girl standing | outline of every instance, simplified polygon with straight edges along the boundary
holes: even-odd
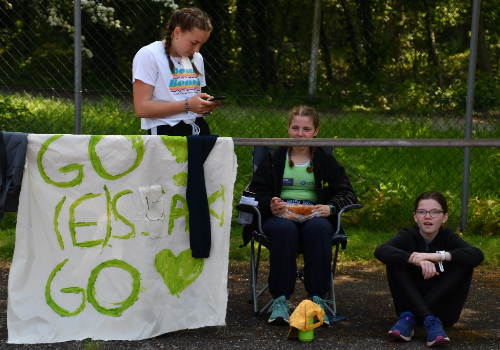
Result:
[[[212,29],[212,25],[206,13],[196,8],[183,8],[172,15],[165,33],[165,38],[142,48],[136,55],[133,62],[133,88],[134,106],[137,117],[141,118],[141,129],[147,129],[149,135],[164,135],[177,136],[200,135],[210,135],[210,129],[203,116],[212,112],[220,102],[209,102],[203,98],[212,98],[207,94],[200,91],[206,84],[203,56],[199,53],[200,48],[208,39]]]
[[[386,264],[389,286],[399,320],[389,331],[390,336],[409,342],[413,334],[415,325],[422,325],[427,333],[427,346],[436,346],[450,341],[442,327],[450,327],[458,321],[468,294],[474,268],[484,260],[483,252],[465,241],[450,229],[441,226],[448,220],[448,210],[445,197],[437,191],[427,191],[417,197],[414,208],[415,227],[404,229],[385,243],[376,248],[375,255],[380,261]]]

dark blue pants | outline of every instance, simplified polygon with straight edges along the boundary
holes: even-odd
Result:
[[[464,266],[451,262],[444,263],[445,272],[426,280],[423,277],[418,279],[412,279],[407,269],[407,264],[390,264],[386,265],[389,285],[393,299],[397,315],[399,316],[402,312],[409,311],[413,312],[417,318],[417,325],[421,325],[425,317],[431,315],[440,319],[444,327],[452,327],[458,320],[468,295],[473,272],[473,268]]]
[[[302,223],[297,223],[290,220],[273,216],[264,222],[263,229],[270,238],[269,250],[270,254],[270,272],[268,280],[270,292],[275,299],[283,295],[288,299],[293,294],[296,280],[297,267],[296,260],[299,245],[303,247],[305,288],[309,297],[316,296],[323,298],[329,289],[332,257],[332,241],[333,229],[331,224],[326,218],[316,217]]]

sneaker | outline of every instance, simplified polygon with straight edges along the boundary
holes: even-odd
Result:
[[[397,339],[400,339],[406,341],[410,341],[412,336],[414,335],[414,329],[416,321],[414,316],[412,312],[407,311],[407,312],[402,312],[396,324],[392,327],[388,333],[390,335]]]
[[[424,321],[423,326],[427,333],[427,346],[431,347],[439,345],[446,343],[450,341],[443,329],[441,321],[437,318],[433,316],[427,316]]]
[[[270,317],[268,323],[278,324],[282,324],[286,323],[289,324],[289,318],[291,313],[290,310],[293,305],[290,301],[286,300],[285,295],[275,299],[273,303],[267,312],[272,312]]]
[[[330,325],[330,322],[328,316],[326,312],[325,304],[328,303],[332,303],[333,305],[333,301],[323,299],[317,296],[313,296],[312,301],[317,304],[322,308],[325,313],[323,324],[328,325]]]

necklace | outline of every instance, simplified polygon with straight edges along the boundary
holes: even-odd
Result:
[[[183,57],[178,58],[180,57],[173,57],[179,65],[180,64],[181,64]]]

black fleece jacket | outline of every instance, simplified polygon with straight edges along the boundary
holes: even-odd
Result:
[[[443,250],[449,252],[453,258],[450,262],[474,268],[480,264],[484,259],[482,251],[464,240],[457,234],[450,229],[441,227],[438,233],[431,243],[427,246],[417,226],[410,228],[404,228],[393,237],[375,249],[374,256],[384,264],[400,264],[407,263],[410,256],[413,252],[424,252],[432,253]],[[422,269],[409,263],[410,274],[415,276],[422,277],[421,270]]]
[[[316,193],[318,198],[318,204],[327,204],[335,206],[337,213],[344,206],[357,203],[357,199],[351,184],[347,176],[344,168],[332,155],[327,153],[322,148],[316,148],[313,157],[313,163]],[[285,170],[287,147],[280,147],[267,153],[256,170],[249,188],[250,191],[256,193],[256,199],[259,203],[259,209],[264,219],[272,216],[270,205],[272,197],[280,197],[282,187],[284,168]],[[328,217],[334,228],[336,227],[337,216],[333,215]]]

